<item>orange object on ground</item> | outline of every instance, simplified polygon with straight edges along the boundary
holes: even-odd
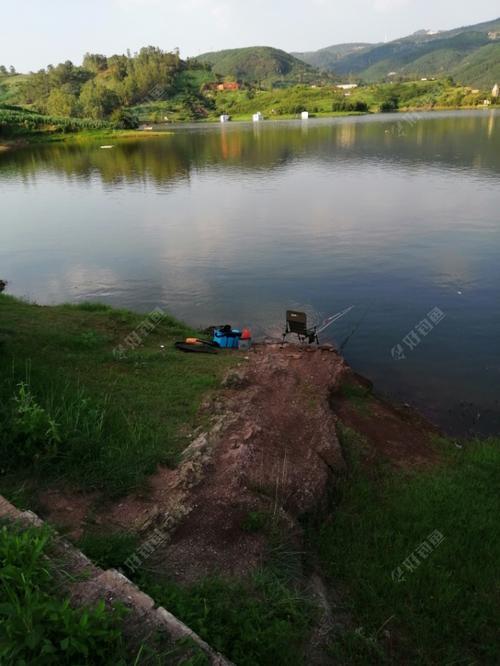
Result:
[[[246,340],[251,339],[251,333],[249,329],[248,328],[244,328],[241,335],[241,340]]]
[[[188,344],[197,345],[195,344],[200,344],[200,341],[196,338],[186,338],[185,343]]]

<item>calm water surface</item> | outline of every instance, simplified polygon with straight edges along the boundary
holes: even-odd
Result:
[[[356,309],[324,337],[344,344],[348,361],[390,395],[416,404],[443,426],[486,433],[500,430],[500,114],[488,111],[422,115],[418,122],[398,116],[294,122],[172,128],[163,137],[117,142],[112,150],[101,150],[99,144],[39,146],[0,156],[0,277],[10,280],[10,292],[45,304],[93,299],[146,312],[159,305],[192,324],[231,323],[250,326],[257,335],[279,335],[286,307],[305,309],[315,322],[353,303]],[[403,340],[436,307],[446,317],[409,347]],[[395,361],[390,351],[400,343],[407,358]]]

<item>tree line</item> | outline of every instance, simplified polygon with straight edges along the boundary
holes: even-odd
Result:
[[[181,60],[178,51],[166,52],[157,47],[149,46],[132,55],[129,51],[125,54],[108,57],[101,54],[89,53],[85,54],[82,64],[78,66],[69,61],[30,73],[19,86],[18,101],[22,104],[29,105],[41,113],[55,116],[84,117],[98,120],[113,119],[122,112],[124,108],[149,101],[165,99],[174,91],[178,74],[190,65]]]
[[[16,69],[12,65],[8,68],[4,65],[0,65],[0,77],[14,76],[17,75]]]

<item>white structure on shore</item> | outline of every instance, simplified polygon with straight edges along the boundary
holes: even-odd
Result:
[[[500,96],[500,87],[498,83],[496,84],[495,84],[492,90],[492,97],[497,98]]]
[[[338,84],[336,87],[339,89],[346,90],[350,90],[354,89],[358,87],[358,84]]]
[[[304,120],[308,120],[309,118],[309,112],[307,111],[302,111],[301,115],[301,119]]]
[[[222,114],[220,117],[220,121],[221,123],[225,123],[230,121],[230,116],[226,114]]]
[[[261,112],[256,112],[258,113],[253,114],[252,120],[254,121],[252,122],[259,122],[264,120],[263,116]]]

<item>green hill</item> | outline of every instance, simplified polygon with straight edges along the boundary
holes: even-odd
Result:
[[[500,19],[443,32],[419,31],[410,36],[383,44],[346,49],[344,45],[329,47],[312,54],[301,54],[306,63],[317,63],[340,76],[352,76],[368,82],[374,82],[386,79],[388,75],[408,78],[450,75],[463,84],[488,87],[498,81],[500,68]]]
[[[319,71],[290,54],[278,49],[270,47],[248,47],[207,53],[198,56],[197,60],[203,63],[212,65],[212,69],[215,73],[224,77],[230,77],[248,83],[256,83],[262,86],[275,87],[292,85],[302,83],[314,83],[324,78]]]

